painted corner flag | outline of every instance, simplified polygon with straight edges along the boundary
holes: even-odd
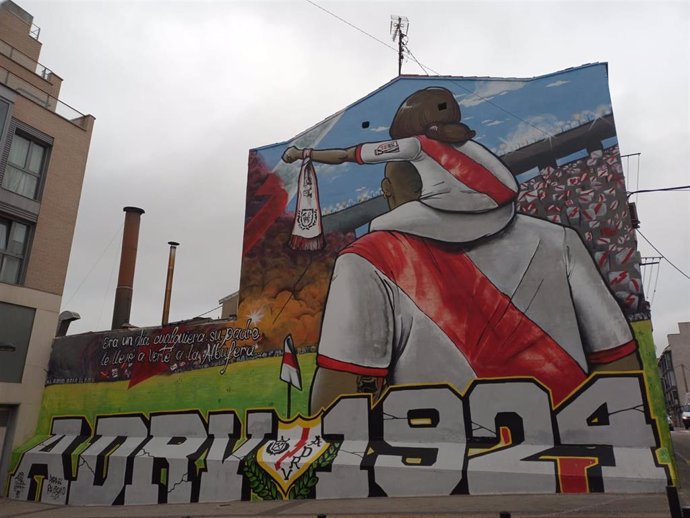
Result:
[[[297,357],[297,353],[291,335],[288,334],[285,338],[284,343],[284,348],[281,367],[280,378],[281,380],[294,386],[299,390],[302,390],[301,377],[301,373]]]

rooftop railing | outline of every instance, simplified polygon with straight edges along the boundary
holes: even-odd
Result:
[[[31,37],[37,40],[39,39],[41,29],[37,25],[32,23],[30,30],[30,33],[29,33]]]
[[[0,67],[0,83],[15,91],[24,97],[45,108],[81,128],[86,129],[87,125],[86,116],[82,113],[56,98],[46,93],[23,79],[18,77],[5,68]]]
[[[0,54],[4,55],[9,58],[40,76],[45,80],[49,80],[50,76],[54,74],[51,70],[15,48],[6,42],[0,39]]]

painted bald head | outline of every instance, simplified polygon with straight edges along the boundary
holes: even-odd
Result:
[[[405,161],[397,162],[388,162],[385,167],[385,176],[381,183],[381,188],[391,210],[403,204],[420,198],[422,190],[422,181],[418,171],[412,163]]]

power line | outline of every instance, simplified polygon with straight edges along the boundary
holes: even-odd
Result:
[[[640,173],[640,163],[641,153],[632,153],[625,155],[621,155],[621,158],[626,158],[629,166],[629,159],[632,155],[637,157],[636,190],[627,194],[628,199],[632,194],[655,192],[682,191],[690,189],[690,185],[655,189],[639,189]],[[537,126],[513,113],[490,100],[472,91],[457,81],[451,80],[451,82],[470,94],[479,98],[507,114],[521,121],[540,132],[548,138],[552,138],[552,136]],[[397,49],[323,7],[311,0],[305,0],[309,3],[372,39],[392,50],[399,54],[399,49]],[[439,72],[430,67],[423,65],[407,47],[406,51],[428,76],[427,70],[432,72],[437,75],[442,76]],[[690,279],[690,277],[664,257],[665,260],[686,277]],[[640,234],[657,252],[661,254],[644,236],[641,232]]]
[[[193,318],[198,318],[206,315],[218,309],[222,308],[222,304],[209,310]]]
[[[651,276],[651,272],[647,270],[653,270],[654,266],[653,264],[650,265],[646,264],[643,266],[651,266],[651,268],[646,268],[642,269],[643,264],[641,262],[640,266],[641,268],[642,286],[644,293],[648,293],[649,289],[648,291],[649,280]]]
[[[657,289],[660,269],[660,264],[658,264],[657,267],[656,271],[656,275],[654,283],[654,288],[651,296],[650,305],[653,304],[653,303]]]
[[[637,201],[639,196],[639,192],[640,172],[640,165],[641,155],[637,155],[637,172],[636,191],[636,196],[635,201]]]
[[[628,198],[634,194],[656,192],[682,191],[686,191],[690,190],[690,185],[685,185],[681,186],[667,187],[661,188],[649,189],[637,190],[626,193]]]
[[[110,241],[103,250],[99,257],[93,264],[91,268],[88,272],[84,277],[74,292],[64,305],[63,307],[67,307],[77,294],[85,282],[103,258],[108,250],[122,230],[124,222],[116,231],[113,235]]]
[[[330,15],[342,22],[358,31],[381,44],[392,50],[398,54],[398,49],[379,39],[367,32],[323,7],[319,5],[311,0],[306,0],[307,2]]]
[[[648,287],[650,274],[647,272],[647,268],[646,267],[643,271],[642,268],[642,264],[640,264],[641,268],[642,288],[644,293],[648,293]],[[650,267],[653,268],[653,265]]]
[[[629,157],[632,155],[621,155],[621,158],[625,158],[626,160],[624,171],[629,172]],[[628,178],[628,174],[624,174],[624,178],[626,190],[630,184],[630,180]]]
[[[637,233],[667,262],[687,279],[690,280],[690,275],[687,274],[672,262],[657,248],[649,241],[639,229],[637,229]]]
[[[651,305],[653,302],[657,288],[660,268],[660,263],[661,257],[642,257],[640,263],[643,286],[643,291]],[[646,268],[642,269],[642,267],[650,267]]]
[[[477,97],[483,101],[488,103],[498,109],[533,128],[540,132],[549,139],[553,137],[552,135],[530,122],[524,119],[499,105],[493,102],[490,98],[484,97],[472,91],[457,81],[451,79],[452,83],[464,90],[471,95]],[[439,72],[430,67],[424,66],[429,70],[435,74],[441,76]]]
[[[425,74],[425,75],[429,76],[429,74],[427,70],[417,59],[414,55],[409,48],[404,49],[407,51],[407,52],[412,58],[419,66]]]
[[[488,103],[496,108],[535,129],[544,135],[550,140],[553,136],[532,123],[524,119],[495,103],[488,98],[482,96],[471,90],[455,80],[450,79],[451,82],[468,93]],[[371,38],[390,49],[398,53],[398,49],[393,47],[346,20],[328,10],[311,0],[304,0],[342,22]],[[439,76],[443,75],[430,67],[422,64],[415,59],[420,66],[430,71]]]
[[[111,271],[103,294],[103,298],[101,304],[101,308],[99,313],[98,322],[100,322],[102,318],[106,300],[107,296],[111,282],[115,280],[115,273],[117,262],[117,255],[114,253],[111,267]]]
[[[632,153],[621,155],[620,156],[621,159],[625,158],[626,162],[625,171],[629,173],[629,167],[630,157],[637,157],[637,172],[636,185],[636,189],[639,189],[640,164],[641,155],[640,151],[636,153]],[[629,183],[628,181],[627,174],[624,177],[626,181],[626,189]],[[636,200],[637,202],[637,197]]]

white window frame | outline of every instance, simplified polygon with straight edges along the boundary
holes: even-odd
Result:
[[[12,136],[12,140],[10,143],[10,149],[1,186],[4,189],[31,200],[40,201],[42,192],[47,164],[51,145],[38,139],[17,129]],[[23,174],[30,175],[36,179],[36,187],[33,196],[27,196],[24,194],[5,187],[5,183],[8,171],[11,168],[16,170]],[[17,137],[25,140],[29,142],[29,147],[24,164],[20,165],[10,161],[12,147]],[[31,171],[28,166],[31,161],[31,157],[37,147],[42,148],[43,152],[40,165],[37,172]]]
[[[10,257],[20,261],[19,271],[15,282],[4,280],[0,276],[0,283],[16,285],[22,285],[24,281],[26,268],[32,235],[33,226],[29,223],[15,219],[4,214],[0,214],[0,220],[4,223],[9,222],[9,232],[7,238],[9,243],[9,238],[12,234],[15,225],[21,225],[26,227],[26,235],[23,244],[23,250],[19,253],[4,249],[0,249],[0,274],[2,273],[5,257]]]

